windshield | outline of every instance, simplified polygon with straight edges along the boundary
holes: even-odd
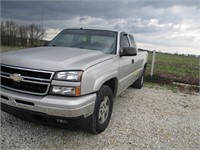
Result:
[[[80,29],[66,29],[61,32],[50,42],[48,46],[68,47],[71,47],[85,49],[101,51],[107,54],[115,54],[116,50],[116,32],[110,31],[98,30]]]

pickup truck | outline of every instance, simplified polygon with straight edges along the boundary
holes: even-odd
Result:
[[[1,96],[1,110],[15,116],[26,120],[44,124],[58,126],[60,125],[68,128],[73,127],[78,127],[81,129],[87,129],[88,132],[95,134],[103,132],[107,127],[111,117],[113,106],[113,99],[131,85],[136,88],[142,88],[144,80],[144,75],[147,64],[148,52],[138,51],[133,35],[128,33],[115,30],[84,28],[69,28],[62,31],[46,46],[43,47],[29,48],[16,51],[1,53],[1,88],[0,92]]]

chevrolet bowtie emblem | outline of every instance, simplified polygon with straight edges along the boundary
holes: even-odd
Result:
[[[10,78],[11,79],[16,82],[21,82],[23,80],[23,76],[22,78],[20,74],[14,74],[16,73],[13,74],[9,76]]]

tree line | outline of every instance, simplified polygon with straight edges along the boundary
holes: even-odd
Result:
[[[8,21],[1,21],[1,45],[6,46],[19,46],[28,47],[39,46],[43,44],[43,38],[45,35],[45,29],[44,29],[39,25],[34,24],[26,25],[20,25],[16,23],[17,22],[10,20],[6,20]]]

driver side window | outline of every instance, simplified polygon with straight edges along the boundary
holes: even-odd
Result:
[[[130,47],[130,46],[127,35],[126,33],[121,33],[120,38],[120,50],[124,49],[124,47]]]

